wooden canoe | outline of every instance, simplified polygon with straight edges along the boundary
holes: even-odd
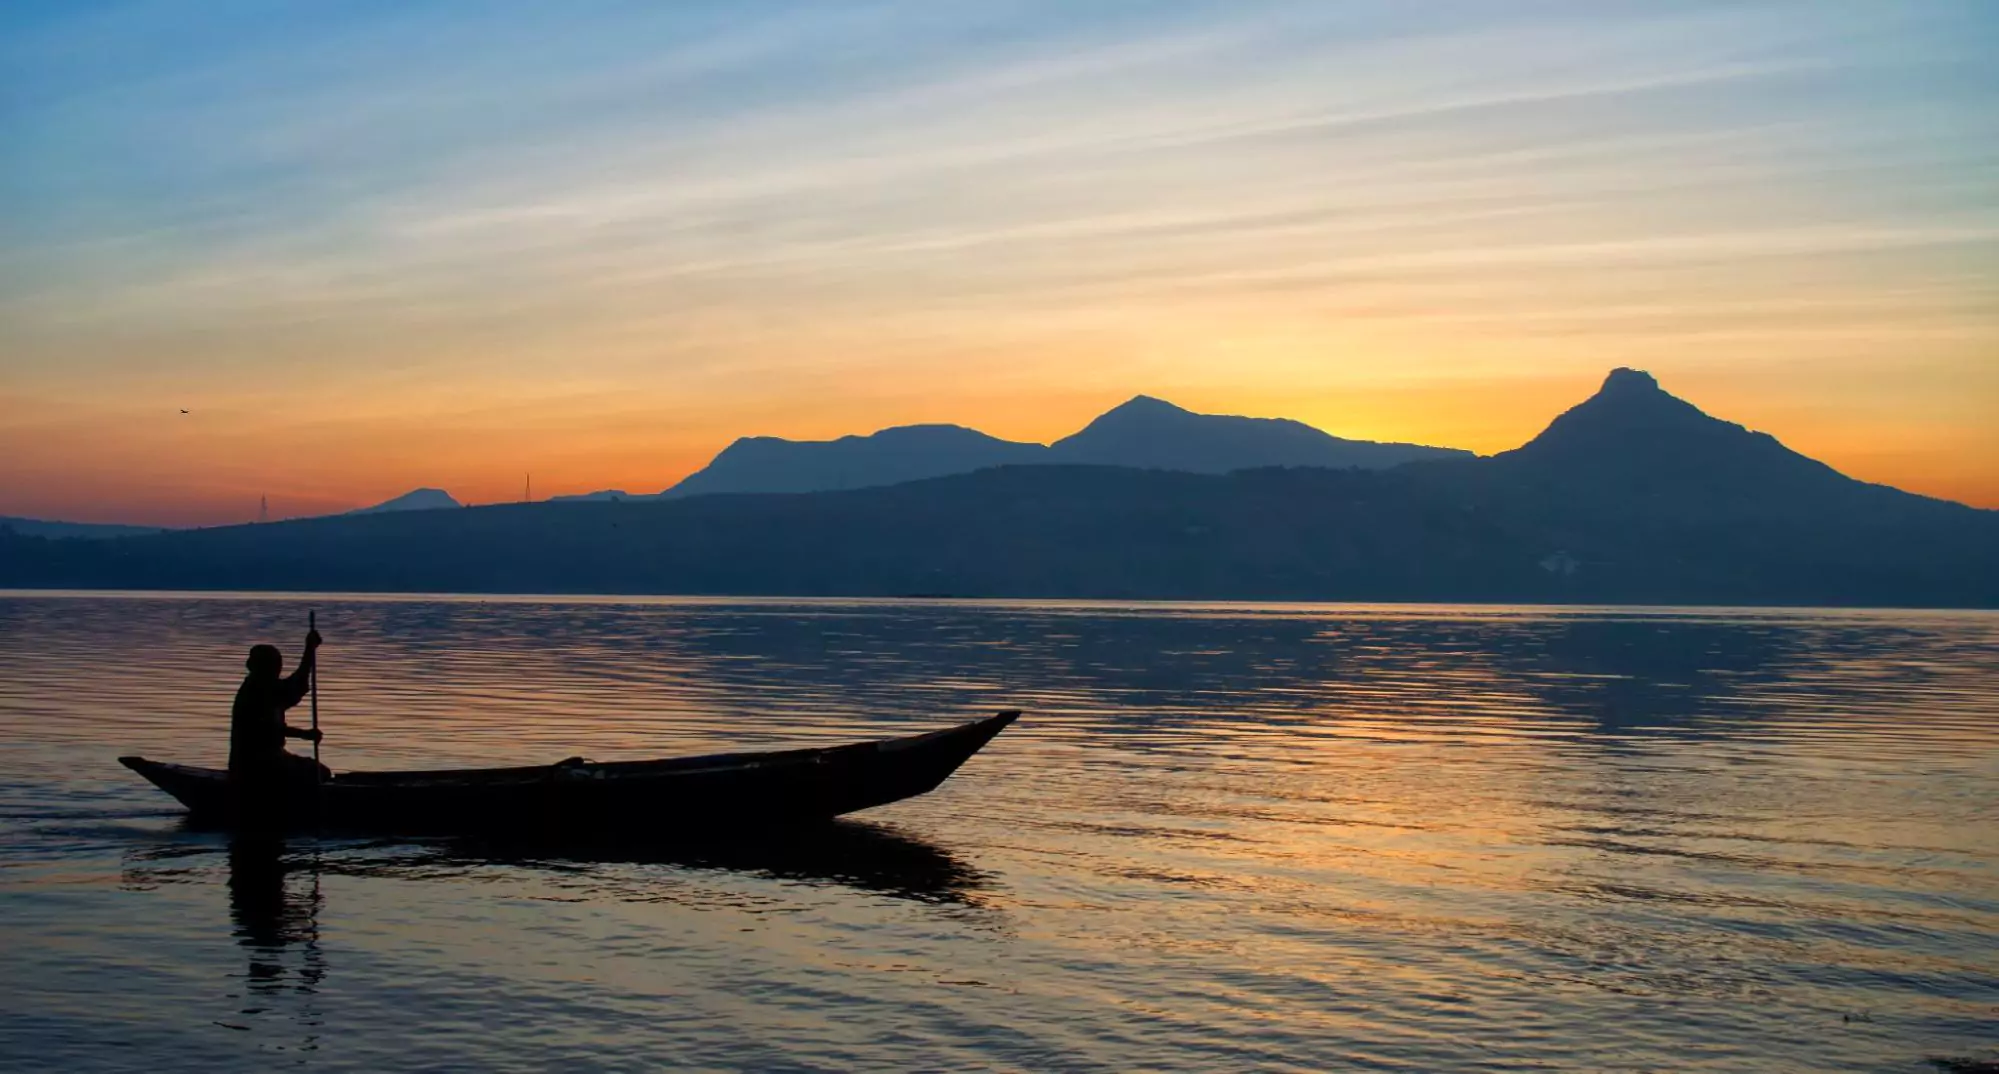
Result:
[[[378,832],[500,831],[521,834],[629,835],[673,839],[721,829],[788,824],[826,819],[930,792],[1020,715],[1015,710],[929,733],[829,747],[653,760],[596,763],[576,759],[551,765],[508,768],[344,773],[316,788],[306,784],[292,787],[281,817],[273,817],[268,803],[250,818],[239,817],[238,800],[225,771],[127,757],[118,760],[184,804],[197,822],[237,827],[243,822]]]

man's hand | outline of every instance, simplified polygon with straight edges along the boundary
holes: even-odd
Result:
[[[308,651],[317,649],[323,642],[322,635],[315,629],[311,629],[305,639],[305,646]]]
[[[307,740],[316,744],[321,742],[323,738],[323,732],[317,729],[308,729],[303,736]]]

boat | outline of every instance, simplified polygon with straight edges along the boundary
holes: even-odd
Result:
[[[242,817],[226,771],[153,761],[139,756],[119,757],[120,762],[181,802],[198,824],[243,828],[246,822],[373,832],[501,832],[565,837],[625,835],[659,839],[696,838],[710,831],[819,821],[913,797],[933,790],[1019,716],[1015,709],[957,726],[915,735],[827,747],[601,763],[575,758],[549,765],[504,768],[342,773],[318,785],[293,786],[278,818],[262,806],[256,816]]]

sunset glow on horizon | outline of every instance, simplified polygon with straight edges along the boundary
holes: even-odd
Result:
[[[959,5],[10,5],[0,26],[0,515],[174,525],[234,522],[345,510],[427,485],[481,503],[598,489],[659,492],[744,434],[819,440],[915,422],[952,422],[1013,440],[1052,441],[1141,392],[1202,412],[1297,418],[1338,436],[1498,451],[1523,443],[1620,365],[1650,370],[1667,390],[1861,479],[1999,508],[1999,14],[1982,3],[1911,4]]]

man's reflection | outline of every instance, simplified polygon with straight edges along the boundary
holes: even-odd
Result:
[[[309,863],[287,863],[283,838],[274,835],[242,834],[232,840],[229,850],[229,876],[230,906],[236,941],[248,951],[248,987],[252,993],[269,994],[290,991],[312,995],[326,972],[318,942],[317,915],[321,904],[318,870]],[[288,966],[287,947],[299,945],[298,967],[294,976]]]

